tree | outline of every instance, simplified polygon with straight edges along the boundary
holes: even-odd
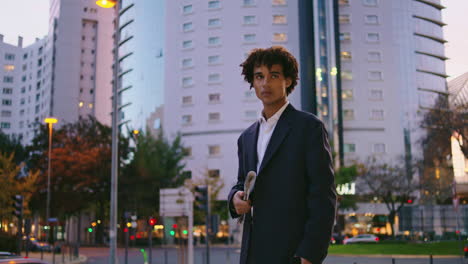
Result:
[[[350,184],[354,183],[356,178],[358,174],[357,165],[350,165],[352,166],[345,167],[341,167],[337,169],[335,169],[335,182],[337,187],[341,185],[346,185],[350,186]],[[356,201],[357,202],[355,195],[351,195],[343,194],[344,195],[339,195],[338,200],[339,198],[339,209],[345,209],[350,208],[357,209]]]
[[[26,161],[28,154],[26,150],[21,143],[20,139],[17,137],[13,135],[8,135],[4,134],[0,129],[0,150],[1,150],[3,154],[10,155],[8,154],[14,153],[14,161],[16,164],[20,164],[22,162]]]
[[[132,153],[132,158],[124,168],[119,179],[119,196],[120,206],[123,210],[136,212],[141,217],[154,216],[158,215],[159,209],[159,192],[161,188],[173,188],[182,186],[185,179],[182,173],[185,164],[182,163],[186,153],[181,142],[181,137],[177,136],[172,142],[163,136],[162,128],[156,138],[148,130],[133,136],[135,146]]]
[[[412,195],[415,189],[415,183],[413,180],[413,176],[414,172],[408,173],[408,169],[404,166],[404,162],[396,162],[393,164],[378,162],[375,157],[369,157],[366,163],[358,165],[358,180],[361,184],[357,186],[358,190],[362,193],[366,193],[375,197],[376,197],[385,204],[389,212],[388,218],[390,223],[393,237],[395,236],[394,228],[395,218],[396,215],[408,200],[412,200]]]

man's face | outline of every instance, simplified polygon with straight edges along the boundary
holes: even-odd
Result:
[[[273,64],[270,70],[266,65],[262,65],[258,67],[254,67],[254,75],[253,86],[255,89],[256,95],[262,102],[264,106],[268,106],[281,105],[285,102],[287,97],[286,88],[290,86],[292,82],[290,78],[285,78],[283,74],[283,67],[279,64]]]

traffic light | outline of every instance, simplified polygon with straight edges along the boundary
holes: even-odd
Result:
[[[207,211],[208,209],[208,187],[206,186],[196,186],[195,189],[195,200],[197,201],[196,206],[196,208],[203,211]]]
[[[157,221],[156,218],[152,217],[150,217],[148,221],[149,224],[152,228],[155,224],[156,226]]]
[[[88,232],[91,233],[93,232],[93,228],[89,227],[91,228],[88,228]]]
[[[13,198],[13,205],[14,209],[12,213],[16,216],[16,217],[21,218],[23,214],[23,196],[21,195],[15,195],[11,198]]]

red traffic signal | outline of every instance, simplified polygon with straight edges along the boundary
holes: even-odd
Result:
[[[131,235],[130,238],[130,240],[135,240],[135,235]]]
[[[129,231],[127,227],[126,227],[122,230],[126,233]]]
[[[412,199],[408,199],[407,202],[408,204],[412,204],[413,202],[413,200]]]
[[[155,218],[150,218],[148,222],[149,224],[149,225],[153,226],[156,225],[157,221]]]
[[[173,224],[172,228],[173,227],[175,229],[177,229],[178,225],[177,224]]]

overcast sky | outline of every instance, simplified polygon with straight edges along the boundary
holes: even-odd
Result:
[[[18,35],[23,36],[25,45],[33,43],[36,37],[41,38],[47,34],[48,28],[49,0],[0,0],[0,34],[3,34],[5,42],[16,44]],[[446,66],[447,73],[450,77],[449,80],[468,71],[468,20],[466,16],[468,15],[468,0],[442,0],[442,4],[447,7],[442,14],[444,22],[448,24],[444,29],[444,38],[449,41],[446,45],[446,56],[450,58],[447,62]],[[391,0],[380,0],[383,1],[393,1]]]

